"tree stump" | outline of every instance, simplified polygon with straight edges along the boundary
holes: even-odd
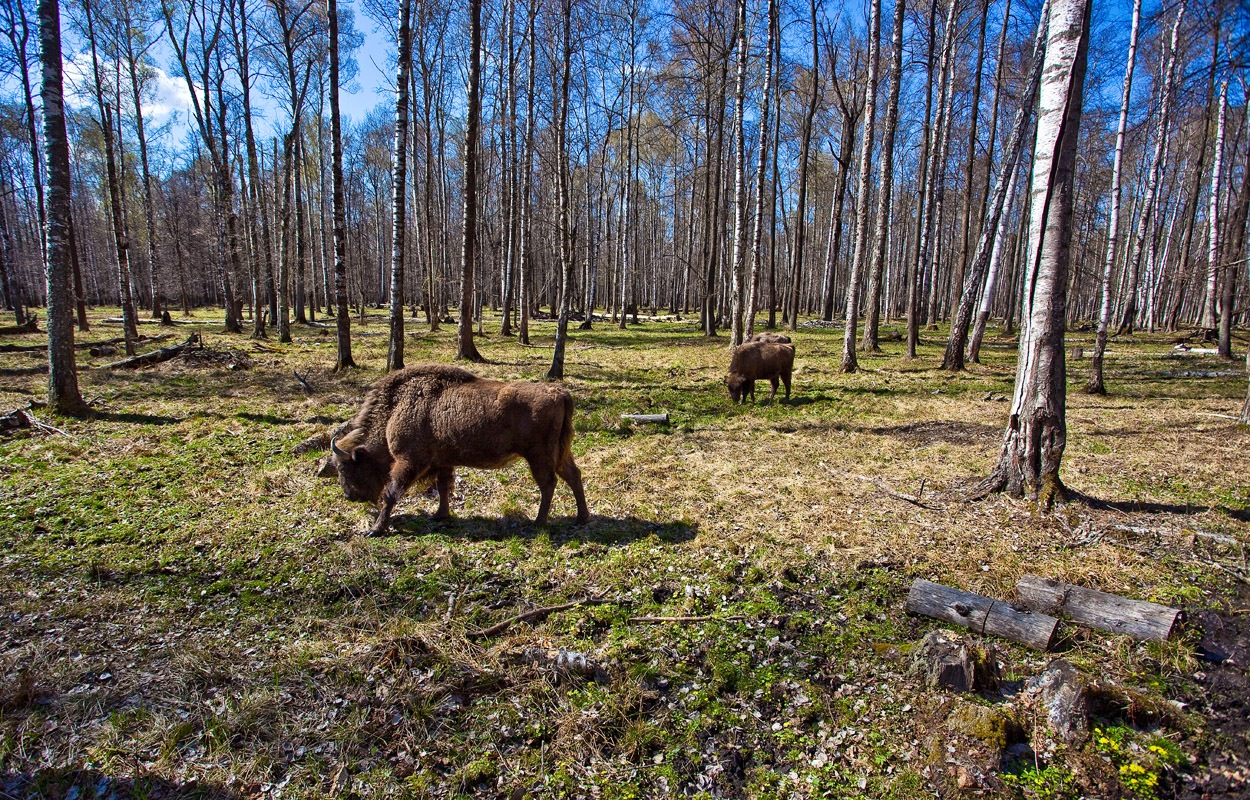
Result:
[[[946,689],[956,692],[969,692],[981,689],[992,689],[996,687],[999,679],[996,659],[990,654],[979,653],[962,637],[935,630],[928,633],[914,651],[910,673],[922,678],[929,689]]]
[[[1066,617],[1079,624],[1113,633],[1124,634],[1136,639],[1162,641],[1168,640],[1180,625],[1181,610],[1150,602],[1130,599],[1117,595],[1027,574],[1017,582],[1017,591],[1021,602],[1029,608],[1042,613]]]
[[[1041,674],[1028,680],[1022,693],[1023,703],[1033,711],[1035,718],[1040,722],[1044,721],[1047,729],[1065,743],[1076,746],[1081,744],[1089,737],[1089,682],[1073,665],[1062,659],[1054,659]]]

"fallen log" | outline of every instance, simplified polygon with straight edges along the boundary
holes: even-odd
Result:
[[[17,325],[0,327],[0,335],[12,335],[30,333],[37,333],[41,332],[37,326],[37,320],[34,316],[30,316],[26,322],[21,325]]]
[[[173,359],[190,347],[200,343],[200,336],[196,333],[192,333],[188,338],[179,344],[158,349],[144,354],[138,355],[104,365],[105,369],[130,369],[155,365]]]
[[[669,414],[666,412],[662,414],[622,414],[621,418],[635,422],[661,424],[665,425],[669,424]]]
[[[1056,618],[1027,610],[1019,610],[1004,602],[922,579],[916,579],[910,589],[906,604],[907,611],[952,623],[969,629],[979,634],[989,634],[1004,638],[1041,650],[1048,650],[1055,641],[1059,622]]]
[[[4,344],[0,346],[0,353],[23,352],[46,352],[48,346],[45,344],[26,345]],[[118,337],[95,342],[75,342],[75,349],[85,349],[100,348],[124,343],[124,337]],[[166,333],[155,337],[140,337],[136,342],[151,343],[170,338]]]
[[[1030,609],[1046,614],[1065,617],[1081,625],[1142,640],[1167,641],[1179,626],[1181,612],[1177,609],[1150,602],[1130,599],[1117,595],[1026,574],[1017,582],[1017,592],[1022,603]]]

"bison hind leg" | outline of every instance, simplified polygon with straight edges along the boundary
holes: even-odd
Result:
[[[435,479],[439,496],[439,506],[432,518],[441,520],[450,518],[450,498],[454,485],[454,468],[445,467],[438,470],[437,475]]]
[[[547,523],[557,481],[555,469],[547,461],[530,460],[529,464],[531,472],[540,490],[540,505],[535,521],[537,525],[543,525]]]
[[[576,520],[578,524],[585,524],[589,519],[589,512],[585,496],[580,470],[573,460],[572,455],[568,454],[558,469],[559,476],[569,485],[575,497],[578,511]]]

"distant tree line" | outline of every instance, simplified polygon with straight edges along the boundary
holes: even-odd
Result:
[[[527,341],[531,318],[561,312],[589,327],[596,312],[620,327],[641,313],[697,315],[707,336],[726,330],[734,344],[757,328],[850,317],[844,368],[856,369],[855,352],[878,347],[882,322],[905,321],[910,355],[928,325],[953,321],[951,369],[976,358],[989,319],[1013,334],[1024,310],[1031,158],[1043,34],[1037,0],[872,0],[862,21],[855,3],[705,0],[674,3],[531,0],[363,0],[354,8],[321,0],[87,0],[61,9],[71,106],[67,112],[73,198],[70,245],[78,304],[121,306],[130,332],[136,317],[217,305],[228,329],[290,339],[290,326],[336,315],[333,94],[355,82],[357,57],[388,65],[391,96],[358,122],[341,125],[342,300],[353,316],[389,306],[391,325],[438,326],[487,307],[498,312],[500,331]],[[1231,356],[1231,333],[1250,307],[1246,238],[1250,185],[1250,107],[1246,102],[1249,11],[1235,0],[1179,0],[1160,6],[1095,10],[1085,111],[1077,149],[1066,323],[1118,331],[1200,329]],[[0,292],[20,323],[29,308],[45,305],[45,196],[37,13],[30,0],[0,0],[4,97],[0,117]],[[161,70],[185,84],[192,101],[183,140],[144,117]],[[364,53],[356,13],[393,45],[388,53]],[[467,92],[474,75],[480,113],[474,138]],[[464,232],[468,176],[476,183],[471,230]]]

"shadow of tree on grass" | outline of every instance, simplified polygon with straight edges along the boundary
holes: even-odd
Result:
[[[237,800],[241,795],[216,785],[195,782],[178,783],[151,776],[125,777],[114,777],[95,769],[69,768],[53,768],[29,772],[7,772],[0,775],[0,797],[24,800],[70,800],[137,800],[142,797],[157,800],[191,799],[212,800]]]

